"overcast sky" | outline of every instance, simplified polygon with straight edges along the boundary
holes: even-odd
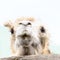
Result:
[[[49,39],[50,45],[49,47],[52,52],[56,54],[60,54],[60,0],[0,0],[0,57],[9,56],[10,54],[9,50],[10,51],[9,47],[10,41],[10,34],[8,30],[8,29],[3,26],[3,23],[8,20],[14,20],[19,17],[24,16],[28,16],[26,17],[31,16],[37,18],[37,21],[41,21],[43,24],[47,25],[50,35],[50,41]]]

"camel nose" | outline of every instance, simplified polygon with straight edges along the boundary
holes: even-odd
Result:
[[[27,26],[32,24],[29,22],[25,23],[18,23],[21,25]]]

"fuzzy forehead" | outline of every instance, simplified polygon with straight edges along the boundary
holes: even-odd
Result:
[[[16,19],[15,23],[17,23],[21,21],[29,21],[34,22],[36,20],[34,18],[30,17],[23,17]]]

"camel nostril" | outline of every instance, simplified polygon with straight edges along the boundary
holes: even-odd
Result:
[[[27,25],[31,25],[31,23],[29,21]]]

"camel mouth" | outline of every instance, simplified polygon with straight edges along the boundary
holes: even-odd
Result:
[[[31,37],[31,36],[25,33],[26,34],[21,35],[22,38],[28,37],[27,38]]]

